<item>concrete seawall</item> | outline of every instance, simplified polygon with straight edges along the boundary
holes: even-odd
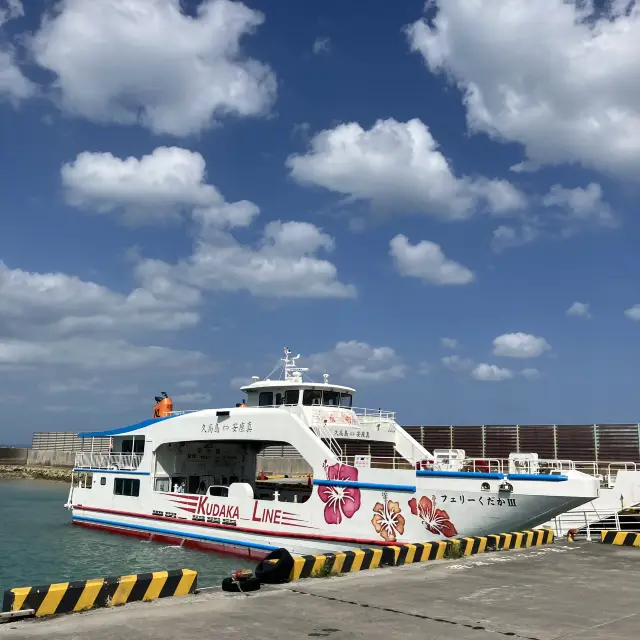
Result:
[[[13,464],[20,465],[27,464],[28,454],[31,449],[24,448],[0,447],[0,464]]]
[[[75,462],[75,452],[56,451],[44,450],[36,450],[30,449],[29,448],[26,465],[66,467],[73,467]]]

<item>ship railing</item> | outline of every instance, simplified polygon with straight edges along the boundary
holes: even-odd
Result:
[[[503,469],[505,468],[504,461],[500,459],[484,458],[468,458],[443,460],[442,458],[437,458],[430,460],[423,460],[416,463],[416,470],[446,471],[503,473]]]
[[[181,410],[177,411],[167,412],[166,416],[169,417],[179,416],[182,415],[201,411],[201,409],[196,409],[198,410]]]
[[[312,424],[311,428],[315,435],[321,439],[328,447],[335,457],[341,460],[343,457],[343,450],[331,431],[324,422],[320,421]]]
[[[600,532],[605,530],[640,531],[640,518],[639,509],[630,508],[618,511],[612,510],[597,510],[593,509],[581,510],[574,510],[558,515],[547,526],[553,527],[558,537],[566,536],[569,531],[573,531],[577,538],[583,538],[589,541],[593,540],[600,541]]]
[[[354,466],[358,468],[370,468],[392,470],[414,470],[417,462],[408,460],[401,456],[390,457],[378,456],[344,455],[339,459],[342,463],[350,466]]]
[[[396,412],[390,411],[386,411],[379,409],[375,409],[352,407],[351,409],[355,414],[361,424],[364,423],[396,422]]]
[[[598,478],[602,487],[612,488],[616,481],[618,472],[623,471],[632,471],[634,472],[638,470],[636,463],[631,461],[623,461],[615,462],[601,461],[595,462],[579,461],[575,463],[576,469],[583,472]]]
[[[503,473],[504,466],[502,460],[498,459],[482,458],[465,458],[461,471],[482,472]]]
[[[99,453],[84,452],[76,453],[75,462],[75,468],[109,470],[134,470],[138,468],[143,458],[142,454]]]

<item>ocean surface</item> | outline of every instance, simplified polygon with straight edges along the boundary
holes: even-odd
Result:
[[[47,481],[19,480],[0,480],[0,600],[3,589],[101,577],[184,568],[198,570],[198,586],[219,586],[222,580],[235,568],[254,568],[256,563],[250,560],[139,540],[135,538],[72,526],[70,512],[64,508],[69,488],[67,484]]]

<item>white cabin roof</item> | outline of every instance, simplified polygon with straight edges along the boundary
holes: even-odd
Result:
[[[326,383],[305,382],[288,379],[278,379],[274,380],[268,379],[256,381],[248,385],[243,386],[239,389],[245,392],[249,391],[268,390],[276,388],[311,389],[321,389],[330,390],[348,393],[355,393],[355,389],[341,385]]]

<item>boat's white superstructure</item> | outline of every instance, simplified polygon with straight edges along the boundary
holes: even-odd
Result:
[[[542,472],[530,465],[523,470],[521,454],[505,465],[500,460],[468,460],[460,450],[428,452],[397,423],[393,412],[353,408],[353,388],[330,383],[326,374],[322,383],[303,380],[303,370],[285,349],[281,379],[255,380],[243,388],[247,405],[190,412],[175,412],[120,429],[79,435],[112,438],[113,449],[109,454],[78,453],[68,504],[74,523],[144,537],[257,556],[283,546],[295,553],[309,553],[520,530],[540,525],[599,496],[598,480],[555,460]],[[275,486],[257,481],[256,455],[268,445],[291,444],[314,470],[307,483]],[[361,442],[386,443],[392,456],[349,455],[349,446]]]

